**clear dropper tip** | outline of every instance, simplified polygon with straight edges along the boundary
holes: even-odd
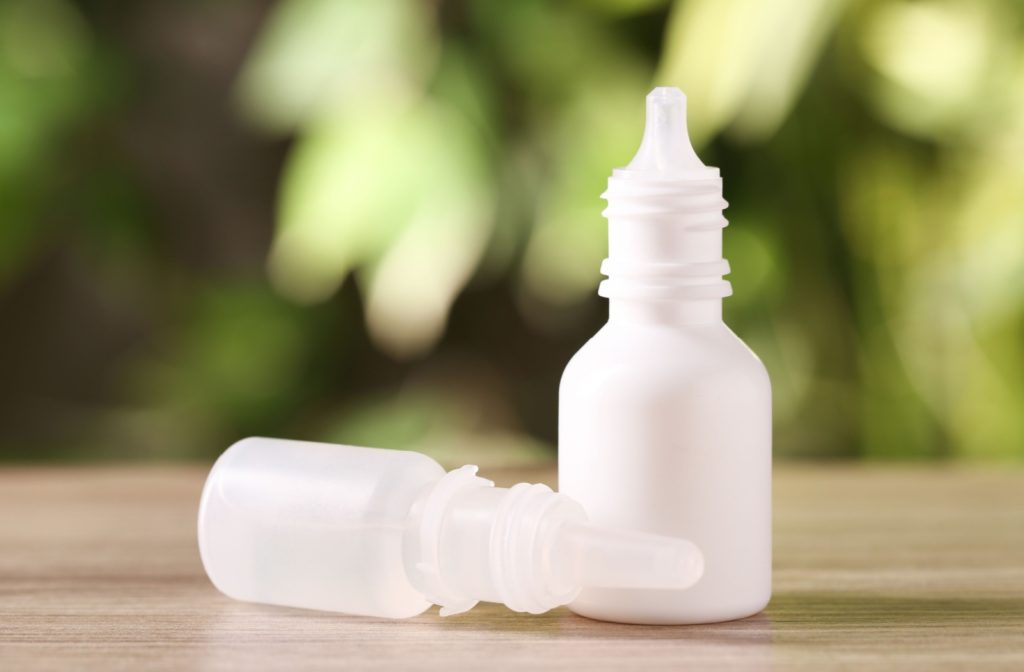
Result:
[[[688,540],[636,531],[609,528],[588,524],[566,525],[567,540],[572,548],[580,584],[584,586],[618,588],[683,589],[693,585],[702,577],[704,570],[703,554],[697,546]]]
[[[666,178],[676,177],[704,169],[704,165],[692,147],[687,127],[687,107],[685,94],[677,87],[656,87],[646,97],[646,119],[644,132],[640,148],[625,170]]]
[[[679,88],[662,86],[653,89],[646,98],[649,104],[653,101],[662,101],[681,100],[685,107],[686,96]]]

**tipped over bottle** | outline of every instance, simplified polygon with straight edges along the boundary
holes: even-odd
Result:
[[[476,467],[468,466],[446,473],[435,461],[420,453],[250,437],[233,445],[218,460],[208,477],[201,499],[198,529],[201,558],[211,580],[223,593],[240,600],[390,618],[412,617],[438,603],[444,616],[467,611],[480,601],[499,602],[518,612],[540,613],[573,600],[584,586],[608,588],[684,588],[696,583],[703,573],[702,552],[689,541],[640,532],[613,529],[590,524],[581,505],[543,485],[522,483],[506,489],[475,475]]]

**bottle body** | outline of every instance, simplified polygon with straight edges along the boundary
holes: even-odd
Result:
[[[771,386],[763,365],[720,319],[692,318],[709,308],[654,302],[648,305],[621,306],[617,317],[613,298],[612,320],[573,357],[562,378],[559,404],[559,491],[581,502],[595,523],[690,539],[704,552],[705,574],[694,586],[680,590],[635,590],[616,588],[585,588],[570,607],[576,613],[601,620],[656,624],[708,623],[745,617],[763,609],[771,594]]]
[[[436,603],[442,616],[462,613],[482,601],[499,602],[518,612],[540,613],[573,600],[583,585],[630,587],[682,587],[692,585],[704,571],[701,552],[689,541],[591,525],[579,504],[541,484],[520,483],[510,488],[495,488],[493,482],[476,476],[477,467],[468,465],[447,473],[434,461],[420,453],[251,437],[233,444],[214,465],[201,496],[197,534],[203,565],[215,586],[230,597],[245,601],[390,618],[414,617]]]
[[[205,569],[215,586],[230,597],[246,601],[393,618],[413,617],[432,605],[410,582],[402,558],[403,533],[410,509],[420,493],[445,475],[444,469],[429,457],[418,453],[249,437],[233,445],[217,461],[203,490],[199,518],[199,547]]]
[[[690,144],[686,123],[686,97],[678,88],[656,87],[647,97],[646,123],[640,147],[627,167],[613,170],[606,190],[609,248],[598,293],[609,299],[609,323],[577,353],[564,371],[560,391],[559,426],[559,489],[585,506],[595,522],[688,538],[702,550],[706,568],[700,580],[686,589],[636,590],[585,588],[570,606],[576,613],[598,619],[634,623],[667,624],[706,623],[741,618],[760,611],[771,597],[771,399],[769,378],[761,362],[722,321],[722,299],[732,294],[728,262],[722,257],[725,201],[720,170],[704,165]]]

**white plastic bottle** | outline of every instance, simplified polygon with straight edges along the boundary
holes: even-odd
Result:
[[[613,587],[684,587],[699,579],[703,566],[700,551],[687,541],[590,525],[580,505],[542,485],[521,484],[505,489],[476,476],[476,467],[468,466],[446,473],[435,461],[420,453],[250,437],[231,446],[216,462],[203,489],[198,520],[199,547],[203,565],[216,588],[238,600],[393,618],[411,617],[438,603],[444,616],[468,610],[479,601],[500,602],[517,611],[540,613],[573,600],[583,585]]]
[[[689,539],[702,550],[706,564],[703,577],[688,589],[633,589],[587,586],[569,607],[578,614],[602,620],[656,624],[709,623],[757,614],[769,602],[771,590],[771,385],[762,363],[722,321],[722,298],[731,294],[731,285],[721,277],[730,270],[722,255],[723,208],[722,183],[718,169],[704,166],[690,145],[686,125],[685,96],[676,88],[657,88],[647,98],[647,123],[640,149],[628,167],[614,170],[604,197],[608,201],[609,249],[599,293],[609,299],[609,322],[570,360],[561,380],[559,418],[559,490],[583,504],[594,522]]]

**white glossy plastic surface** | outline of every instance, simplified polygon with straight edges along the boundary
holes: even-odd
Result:
[[[620,622],[659,624],[705,623],[746,617],[764,609],[771,595],[771,395],[769,377],[760,361],[721,320],[721,302],[732,290],[722,276],[730,270],[722,256],[723,188],[717,169],[704,167],[690,146],[685,127],[685,96],[676,89],[656,89],[648,98],[648,124],[640,151],[627,168],[614,171],[608,187],[609,257],[601,268],[607,276],[599,292],[610,299],[609,322],[573,357],[562,376],[559,414],[559,491],[582,503],[595,523],[690,539],[704,552],[705,575],[688,589],[585,588],[569,608],[584,616]]]
[[[202,495],[197,529],[202,562],[213,583],[225,594],[240,600],[392,618],[415,616],[434,604],[442,605],[441,615],[461,613],[482,600],[503,603],[516,610],[537,614],[572,600],[583,586],[652,588],[692,586],[704,570],[700,551],[690,541],[590,525],[580,505],[542,485],[521,483],[511,488],[495,488],[491,482],[475,476],[476,467],[468,466],[447,473],[434,461],[419,453],[250,437],[231,446],[214,465]]]

